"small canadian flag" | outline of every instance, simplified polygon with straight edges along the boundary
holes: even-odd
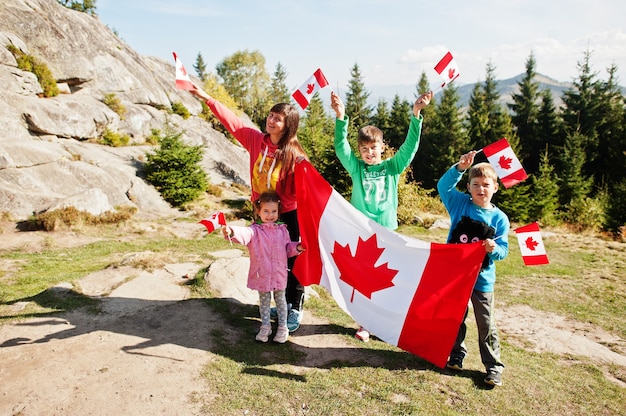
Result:
[[[460,75],[458,70],[458,66],[455,60],[449,50],[444,56],[437,64],[434,68],[437,73],[442,77],[444,81],[441,85],[441,88],[455,80]]]
[[[294,99],[300,106],[303,110],[307,107],[314,94],[319,90],[329,85],[328,81],[319,67],[308,80],[297,90],[291,95]]]
[[[538,223],[537,222],[515,229],[523,260],[526,266],[547,264],[549,264],[549,262],[544,244],[543,243]]]
[[[482,149],[489,162],[494,168],[498,176],[501,180],[506,189],[524,180],[528,177],[523,167],[505,137],[495,142],[486,146]]]
[[[207,229],[208,233],[211,233],[217,229],[221,226],[226,225],[226,221],[224,213],[220,211],[218,211],[211,214],[206,218],[198,222],[204,225]]]
[[[175,60],[176,76],[175,80],[177,89],[189,90],[193,90],[194,86],[190,79],[190,78],[185,68],[175,52],[173,54]]]

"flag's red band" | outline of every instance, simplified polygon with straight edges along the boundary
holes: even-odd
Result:
[[[319,68],[314,72],[314,76],[320,88],[323,88],[329,85],[329,84],[326,78],[322,72]]]
[[[300,90],[296,90],[292,95],[294,99],[300,106],[303,110],[307,107],[309,103],[305,96],[304,96]]]
[[[538,232],[540,231],[539,226],[537,222],[535,222],[518,228],[514,230],[517,234],[527,232]]]
[[[503,138],[499,140],[484,147],[483,150],[485,156],[489,157],[509,147],[511,147],[510,146],[506,138]]]
[[[547,255],[538,255],[536,256],[523,256],[523,260],[525,265],[527,266],[538,265],[549,264],[549,261]]]
[[[446,54],[439,62],[435,67],[435,71],[440,75],[443,71],[449,64],[453,59],[453,58],[449,50]]]
[[[527,174],[523,168],[520,169],[502,178],[501,179],[502,182],[505,187],[505,188],[509,188],[523,181],[528,178]]]

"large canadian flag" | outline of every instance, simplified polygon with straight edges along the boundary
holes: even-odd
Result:
[[[292,93],[292,96],[294,99],[300,106],[303,110],[307,107],[314,94],[320,89],[325,87],[329,84],[325,76],[319,67],[308,80],[297,90]]]
[[[445,364],[452,348],[485,254],[483,243],[459,244],[447,244],[429,243],[405,236],[387,229],[363,215],[330,186],[308,161],[303,161],[296,165],[296,190],[301,240],[306,249],[295,261],[294,273],[303,285],[319,284],[327,289],[339,306],[357,322],[382,340],[414,354],[442,368]]]
[[[503,138],[484,147],[483,151],[489,162],[494,168],[498,176],[501,180],[506,189],[528,178],[527,174],[511,147],[506,138]]]

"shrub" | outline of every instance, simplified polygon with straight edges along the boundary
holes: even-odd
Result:
[[[441,215],[446,214],[445,208],[439,199],[430,196],[430,191],[421,187],[418,183],[405,181],[406,176],[406,172],[399,177],[398,196],[398,210],[397,215],[399,224],[416,224],[418,215],[426,213],[430,215]]]
[[[14,56],[17,62],[18,68],[35,74],[43,90],[43,95],[46,97],[52,97],[58,95],[59,91],[56,81],[46,64],[35,57],[31,55],[26,54],[18,48],[13,45],[8,45],[7,48]]]
[[[119,98],[113,93],[109,93],[104,95],[103,103],[109,107],[113,111],[119,115],[122,120],[126,119],[125,118],[126,112],[126,108],[121,102]]]
[[[180,102],[172,102],[171,107],[173,113],[176,114],[180,115],[183,119],[187,119],[190,117],[190,113],[188,109]]]
[[[119,147],[128,145],[130,139],[129,135],[125,134],[121,134],[117,132],[114,132],[106,127],[101,137],[101,143],[113,147]]]
[[[64,227],[72,227],[84,225],[92,225],[117,224],[126,221],[131,218],[136,211],[136,207],[130,206],[123,206],[114,211],[109,211],[98,216],[93,215],[87,212],[78,210],[74,207],[68,207],[38,214],[30,220],[31,224],[30,229],[42,229],[46,231],[54,231]]]
[[[155,186],[165,200],[174,206],[180,207],[198,198],[208,188],[208,180],[205,172],[199,164],[203,156],[201,146],[193,146],[187,145],[181,140],[182,132],[176,132],[171,126],[167,126],[159,140],[160,148],[153,153],[147,155],[147,161],[145,168],[147,180]]]

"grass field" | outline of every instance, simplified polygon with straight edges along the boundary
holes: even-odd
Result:
[[[215,356],[202,372],[202,377],[212,388],[212,399],[197,397],[207,415],[462,415],[626,415],[626,368],[576,355],[534,351],[531,343],[502,334],[502,358],[506,365],[502,387],[491,389],[483,384],[483,370],[477,350],[475,324],[468,318],[468,347],[470,351],[465,363],[466,371],[455,373],[437,368],[421,359],[377,340],[362,344],[353,338],[355,323],[338,308],[322,288],[315,288],[320,296],[307,300],[306,311],[328,322],[324,330],[339,335],[343,343],[356,347],[352,356],[339,355],[322,366],[310,366],[302,349],[290,342],[282,346],[254,343],[250,335],[256,330],[258,310],[254,305],[228,305],[209,292],[200,273],[190,284],[194,297],[204,299],[211,310],[222,317],[224,325],[212,333],[217,346],[212,352]],[[513,236],[510,257],[498,263],[498,280],[496,284],[497,310],[526,305],[534,310],[563,316],[573,323],[581,323],[610,333],[621,339],[621,344],[608,346],[623,355],[626,336],[626,244],[607,240],[600,236],[568,233],[564,230],[546,230],[545,242],[551,263],[545,266],[524,267]],[[83,296],[57,298],[46,289],[62,281],[74,281],[92,272],[126,261],[128,253],[147,252],[155,253],[144,265],[140,262],[135,267],[152,268],[166,262],[206,262],[206,252],[228,247],[227,243],[215,235],[199,240],[188,240],[165,233],[158,239],[133,232],[127,226],[77,231],[99,237],[96,241],[70,248],[56,247],[53,232],[48,246],[34,251],[24,248],[0,251],[0,318],[5,322],[37,316],[53,315],[81,307],[97,311],[98,300]],[[432,232],[417,227],[402,227],[400,232],[430,241],[444,241],[445,231]],[[29,306],[18,313],[11,312],[11,304],[29,300]],[[334,348],[328,347],[327,355],[333,358]]]

